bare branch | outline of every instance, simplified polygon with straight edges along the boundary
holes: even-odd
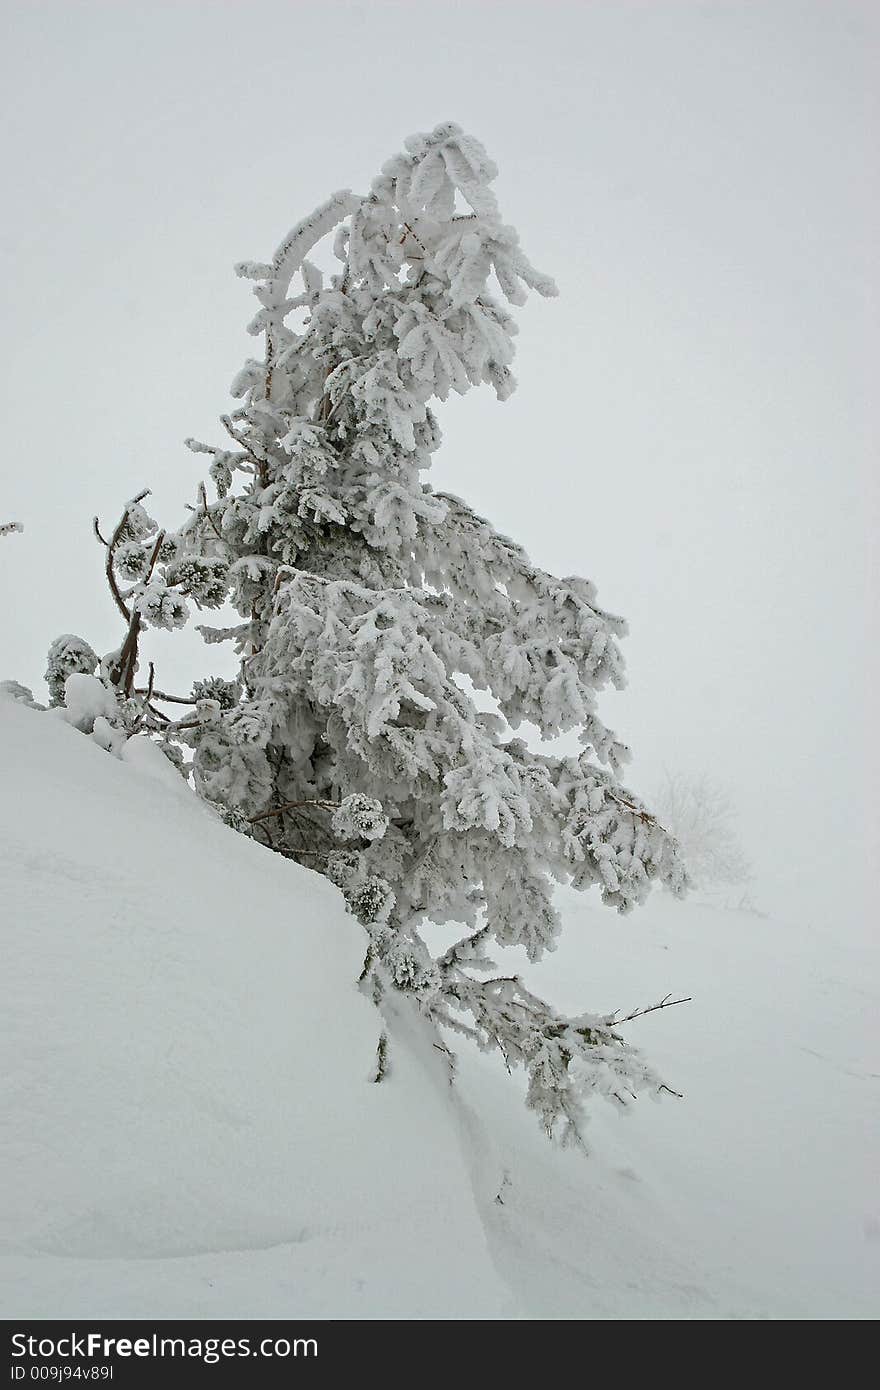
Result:
[[[129,611],[123,603],[113,576],[112,569],[114,550],[128,515],[127,507],[110,543],[107,553],[107,570],[113,592],[122,610],[128,615],[129,629],[120,652],[115,683],[119,685],[126,696],[131,695],[137,662],[138,646],[142,623],[139,611]],[[165,534],[163,529],[158,535],[151,554],[146,576],[148,582],[154,569]]]
[[[222,543],[223,537],[218,529],[208,506],[205,484],[202,480],[200,484],[200,493],[203,509],[203,515],[205,519],[210,525],[215,534]]]
[[[619,1026],[635,1019],[665,1008],[672,1007],[688,1002],[692,1002],[692,996],[673,999],[668,993],[664,998],[654,1005],[639,1009],[635,1009],[624,1017],[618,1018],[613,1014],[608,1016],[604,1021],[608,1026],[615,1027]]]
[[[114,540],[107,547],[107,555],[105,567],[105,572],[111,592],[118,609],[126,621],[130,623],[132,619],[131,613],[124,601],[117,585],[113,568]]]
[[[285,811],[308,807],[313,807],[330,810],[338,810],[339,803],[313,799],[288,802],[256,816],[249,818],[249,823],[253,824],[284,813]]]
[[[124,601],[117,585],[113,568],[114,551],[123,533],[131,508],[139,503],[151,492],[146,487],[126,504],[109,543],[105,541],[100,531],[97,516],[93,520],[93,529],[97,538],[105,547],[107,551],[105,571],[111,593],[118,608],[127,623],[132,623],[132,615]]]
[[[632,813],[637,818],[643,822],[654,826],[665,834],[667,833],[656,817],[643,808],[626,801],[614,793],[609,786],[604,786],[605,794],[616,804]]]
[[[195,706],[197,703],[196,697],[179,697],[157,690],[150,690],[142,687],[136,689],[133,693],[147,695],[150,699],[179,704]]]

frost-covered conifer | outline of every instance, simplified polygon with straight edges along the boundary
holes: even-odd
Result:
[[[529,1072],[528,1100],[548,1129],[578,1136],[583,1097],[595,1090],[624,1101],[642,1086],[660,1084],[616,1034],[614,1017],[562,1018],[515,980],[491,977],[490,942],[522,947],[531,961],[553,946],[560,922],[552,900],[553,880],[599,889],[605,903],[623,912],[642,901],[654,879],[680,891],[685,881],[675,842],[618,777],[628,751],[597,713],[597,690],[623,684],[622,620],[599,607],[590,581],[549,575],[459,498],[432,489],[426,477],[441,439],[434,404],[487,384],[503,402],[513,390],[514,308],[530,290],[555,296],[555,283],[532,266],[500,212],[492,186],[497,171],[479,142],[448,123],[407,141],[363,196],[338,192],[290,231],[269,262],[238,265],[259,303],[249,330],[263,345],[232,383],[239,406],[223,418],[226,444],[187,443],[208,458],[217,498],[210,503],[204,491],[174,543],[176,556],[154,594],[148,582],[139,601],[146,621],[177,625],[167,586],[208,604],[227,592],[242,621],[233,628],[201,629],[208,642],[232,640],[241,659],[240,697],[189,723],[196,786],[279,852],[326,873],[341,889],[369,935],[364,977],[378,1002],[389,986],[409,991],[432,1022],[494,1048]],[[526,720],[548,738],[577,729],[582,752],[560,759],[533,749],[514,732]],[[419,931],[426,922],[460,924],[460,941],[433,960]],[[338,267],[329,274],[310,258],[328,238]],[[120,559],[144,586],[144,561],[126,548]],[[493,697],[498,714],[483,713],[467,684]]]
[[[619,1035],[617,1015],[562,1016],[513,977],[497,975],[489,954],[493,943],[522,948],[532,962],[553,946],[560,926],[552,895],[553,881],[598,888],[605,903],[624,913],[644,899],[653,880],[681,892],[685,879],[675,841],[619,777],[629,752],[598,716],[597,691],[623,684],[622,620],[599,606],[592,582],[547,573],[460,498],[432,489],[427,476],[441,439],[435,403],[487,384],[503,402],[513,390],[514,317],[528,290],[553,297],[555,283],[532,266],[495,202],[495,167],[477,141],[450,123],[408,140],[363,196],[338,192],[290,231],[269,262],[238,265],[259,303],[249,330],[262,344],[232,383],[238,407],[221,418],[226,444],[187,443],[208,459],[216,500],[202,486],[186,523],[173,536],[159,529],[136,496],[103,544],[107,581],[126,629],[122,645],[99,662],[89,645],[68,637],[53,645],[48,674],[53,703],[72,690],[83,707],[70,718],[113,752],[131,732],[152,731],[181,766],[180,743],[192,748],[194,785],[230,824],[336,883],[367,932],[362,983],[381,1009],[396,990],[415,1000],[427,1027],[466,1036],[527,1071],[529,1104],[549,1132],[579,1141],[585,1097],[598,1092],[621,1103],[661,1082]],[[197,680],[189,697],[166,696],[140,668],[140,640],[147,627],[179,628],[194,610],[218,608],[228,598],[241,619],[233,626],[199,628],[208,643],[231,641],[241,661],[238,680]],[[516,735],[527,722],[546,740],[577,730],[581,752],[555,758]],[[454,945],[433,957],[421,932],[425,923],[456,925]],[[389,1069],[388,1038],[382,1029],[376,1076]],[[170,700],[190,707],[180,719],[162,710]]]

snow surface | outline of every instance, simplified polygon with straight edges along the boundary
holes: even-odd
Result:
[[[472,1191],[443,1066],[402,1040],[395,1048],[393,1080],[371,1085],[379,1030],[373,1006],[355,988],[364,950],[363,933],[326,880],[276,858],[215,820],[181,782],[159,780],[139,757],[130,765],[113,758],[64,722],[5,700],[0,702],[0,759],[4,791],[0,824],[0,895],[4,904],[2,1040],[2,1311],[5,1316],[457,1316],[494,1317],[511,1311],[512,1299],[494,1270]]]
[[[462,1049],[459,1084],[449,1088],[443,1061],[401,1012],[391,1040],[391,1074],[372,1085],[379,1024],[357,987],[364,935],[329,884],[226,829],[140,741],[121,762],[63,721],[0,698],[0,900],[3,904],[2,1141],[0,1148],[0,1314],[9,1317],[847,1318],[876,1316],[880,1278],[880,1209],[876,1187],[880,1067],[870,1029],[879,994],[875,961],[831,933],[659,897],[625,922],[578,894],[561,895],[567,923],[560,948],[530,975],[545,996],[567,1010],[648,1004],[672,988],[695,1001],[629,1026],[684,1100],[642,1101],[624,1116],[602,1104],[593,1111],[590,1158],[550,1148],[521,1104],[520,1087],[489,1059]]]
[[[70,724],[84,732],[91,732],[97,719],[101,718],[115,722],[118,712],[116,699],[111,691],[96,676],[76,673],[67,677],[64,688],[64,705],[59,709],[63,716]]]

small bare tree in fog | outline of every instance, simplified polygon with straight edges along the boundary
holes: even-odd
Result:
[[[751,879],[751,868],[740,843],[736,827],[736,810],[726,787],[705,775],[694,776],[667,771],[663,781],[655,793],[654,802],[659,821],[678,839],[691,879],[696,886],[704,889],[745,887]]]

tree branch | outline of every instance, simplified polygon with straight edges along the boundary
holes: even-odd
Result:
[[[155,689],[151,690],[142,687],[140,688],[135,688],[134,694],[144,694],[153,699],[178,704],[195,706],[197,703],[196,697],[178,697]]]
[[[202,480],[200,484],[200,492],[203,508],[203,515],[205,519],[210,525],[215,534],[222,543],[223,537],[218,529],[210,512],[208,506],[205,484]]]
[[[604,1021],[609,1027],[616,1027],[638,1018],[659,1010],[692,1001],[691,996],[674,999],[668,994],[654,1005],[645,1008],[637,1009],[622,1018],[616,1018],[614,1014],[608,1016]]]
[[[643,822],[654,826],[665,834],[669,834],[653,814],[619,797],[606,785],[604,789],[607,796],[620,807],[629,811]]]
[[[115,684],[119,685],[126,696],[131,695],[137,662],[138,645],[142,623],[141,614],[137,611],[129,612],[119,596],[118,600],[122,610],[128,614],[129,628],[120,653]],[[120,595],[112,574],[113,554],[128,513],[127,507],[111,541],[108,551],[107,570],[115,596]],[[157,536],[149,562],[146,577],[144,582],[148,582],[153,572],[165,534],[163,529]]]
[[[250,818],[249,823],[253,824],[281,814],[285,811],[307,807],[314,807],[322,809],[335,810],[339,808],[339,803],[313,799],[287,802],[277,807]]]
[[[118,588],[113,570],[113,561],[115,549],[121,537],[131,509],[149,495],[150,490],[145,488],[125,505],[122,514],[109,542],[105,540],[100,531],[98,517],[93,518],[93,530],[99,542],[105,546],[107,553],[105,567],[105,571],[111,593],[118,608],[127,623],[132,623],[132,614],[126,605]]]
[[[268,460],[265,456],[261,459],[252,446],[234,427],[229,415],[222,415],[220,419],[223,426],[232,438],[253,462],[257,469],[262,485],[266,486],[268,479]]]

